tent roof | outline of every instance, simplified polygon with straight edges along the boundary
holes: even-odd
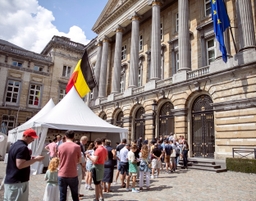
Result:
[[[40,126],[57,129],[62,130],[71,130],[95,132],[118,133],[128,133],[127,129],[115,126],[107,122],[99,117],[85,104],[76,91],[74,86],[69,92],[50,112],[44,116],[36,120],[36,126]]]
[[[44,107],[35,115],[30,119],[21,125],[9,131],[11,133],[18,131],[23,131],[29,128],[32,128],[33,127],[36,120],[50,112],[51,109],[54,108],[55,105],[52,99],[50,99]]]

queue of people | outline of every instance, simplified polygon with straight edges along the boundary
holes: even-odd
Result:
[[[130,144],[124,139],[113,148],[109,139],[97,139],[88,146],[87,150],[84,148],[88,141],[87,136],[82,136],[80,140],[74,141],[74,131],[66,131],[64,140],[59,136],[44,148],[49,151],[50,159],[48,169],[45,175],[46,186],[43,201],[66,201],[69,191],[73,201],[79,201],[84,195],[80,193],[83,177],[85,181],[85,189],[93,191],[92,182],[94,183],[95,197],[94,201],[104,201],[104,193],[112,192],[111,185],[114,181],[115,184],[119,183],[119,175],[120,177],[120,188],[126,188],[126,191],[130,191],[134,193],[150,189],[150,179],[154,179],[158,177],[161,169],[169,173],[176,171],[181,157],[183,160],[183,168],[187,168],[187,157],[189,149],[188,143],[183,136],[176,137],[175,135],[165,136],[164,138],[154,139],[149,143],[147,139],[143,141],[141,137]],[[38,137],[36,133],[33,129],[28,129],[23,134],[23,138],[15,143],[11,148],[9,152],[6,172],[4,201],[21,200],[28,200],[28,194],[29,190],[28,185],[30,170],[30,165],[37,161],[41,161],[45,158],[42,156],[31,157],[31,153],[27,146]],[[116,176],[114,174],[115,163],[117,166]],[[138,186],[136,186],[136,179],[140,180]]]

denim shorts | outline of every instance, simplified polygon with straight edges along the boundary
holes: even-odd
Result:
[[[127,162],[120,162],[119,165],[119,169],[117,169],[121,172],[119,173],[123,175],[124,174],[129,175],[129,163]]]

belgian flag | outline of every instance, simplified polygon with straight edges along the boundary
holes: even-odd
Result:
[[[66,93],[68,93],[70,89],[74,86],[78,93],[82,98],[93,89],[96,85],[96,84],[88,59],[88,55],[86,49],[81,60],[79,60],[70,78],[66,87]]]

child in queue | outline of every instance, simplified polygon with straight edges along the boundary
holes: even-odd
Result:
[[[58,177],[58,172],[59,160],[57,157],[53,157],[55,158],[52,158],[49,164],[48,169],[44,177],[47,182],[43,199],[43,201],[59,201],[59,194]]]
[[[128,153],[129,168],[129,172],[132,182],[132,192],[134,193],[138,193],[139,191],[135,189],[136,180],[137,174],[137,161],[135,155],[135,153],[137,149],[137,145],[133,144],[135,145],[132,145],[130,151]]]

